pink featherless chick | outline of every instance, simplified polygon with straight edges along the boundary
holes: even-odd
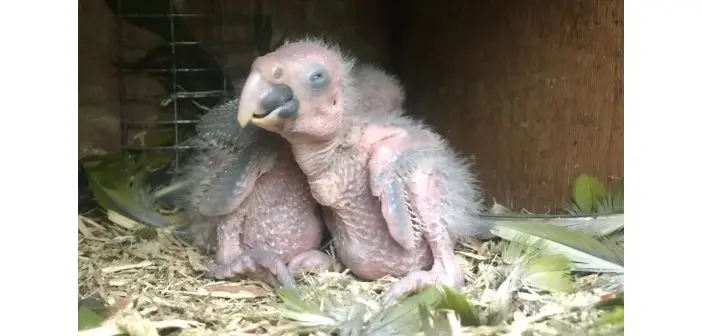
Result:
[[[360,278],[372,280],[389,275],[402,278],[384,293],[384,302],[389,303],[403,295],[431,284],[441,284],[458,288],[464,285],[463,273],[453,255],[453,247],[460,238],[485,234],[489,227],[477,218],[481,207],[479,200],[480,193],[467,161],[456,153],[443,138],[421,122],[405,115],[399,107],[395,113],[379,111],[363,97],[370,87],[357,79],[354,59],[322,41],[308,39],[285,44],[276,50],[256,59],[241,93],[238,109],[239,125],[252,124],[280,135],[289,142],[296,161],[305,175],[314,199],[324,207],[324,220],[332,236],[335,250],[341,262]]]
[[[215,253],[214,262],[209,266],[211,275],[218,279],[247,277],[260,279],[274,286],[295,287],[294,275],[331,268],[331,258],[320,250],[324,227],[318,203],[312,197],[304,175],[293,159],[289,146],[279,135],[254,127],[240,127],[236,120],[236,99],[215,107],[202,117],[197,128],[197,136],[190,141],[198,150],[185,168],[181,176],[186,185],[181,201],[186,214],[188,228],[194,243]]]
[[[202,117],[197,128],[197,135],[191,142],[198,150],[181,175],[186,187],[180,201],[186,212],[190,232],[195,244],[215,252],[215,260],[210,266],[211,275],[218,279],[248,277],[259,278],[273,285],[295,286],[293,277],[303,272],[311,272],[331,268],[331,258],[319,250],[324,228],[319,207],[311,194],[306,178],[294,160],[289,144],[278,135],[253,126],[241,128],[236,121],[237,100],[232,100],[216,107]],[[361,82],[366,83],[363,93],[365,105],[377,111],[393,112],[404,103],[404,90],[395,78],[378,68],[368,65],[358,65],[352,74]]]

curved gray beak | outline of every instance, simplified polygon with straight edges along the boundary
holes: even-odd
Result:
[[[266,81],[258,70],[253,70],[247,79],[241,93],[237,114],[237,119],[240,125],[244,127],[250,122],[259,127],[266,129],[271,129],[281,124],[284,118],[290,118],[296,116],[298,107],[298,102],[289,86],[284,84],[271,84]]]

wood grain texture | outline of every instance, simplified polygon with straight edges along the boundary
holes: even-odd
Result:
[[[488,200],[493,196],[503,204],[538,211],[554,210],[568,195],[571,181],[581,173],[593,174],[603,181],[623,175],[623,0],[579,0],[575,1],[539,0],[508,1],[502,0],[465,1],[455,0],[432,2],[413,0],[388,6],[370,0],[352,1],[329,1],[311,0],[292,2],[268,0],[267,5],[277,27],[286,29],[294,36],[322,34],[350,49],[363,60],[398,72],[407,89],[411,113],[423,115],[465,155],[475,155],[479,176],[488,192]],[[81,154],[88,152],[85,148],[98,148],[111,152],[119,148],[117,85],[110,62],[116,58],[115,21],[100,0],[80,0],[80,64],[79,77]],[[223,40],[236,49],[236,45],[251,38],[251,27],[239,17],[251,15],[251,0],[225,0]],[[209,20],[198,19],[188,23],[196,35],[206,46],[214,47],[220,39],[215,14]],[[246,69],[255,55],[228,50],[223,64],[227,67]],[[181,2],[182,9],[202,13],[218,13],[210,1],[190,1]],[[143,84],[131,84],[129,89],[140,91]],[[145,33],[138,29],[131,29],[133,37]]]
[[[441,2],[411,1],[404,22],[405,29],[397,62],[408,91],[411,112],[423,115],[443,133],[463,154],[476,156],[477,168],[490,200],[494,197],[503,204],[517,208],[521,207],[540,212],[559,208],[569,192],[571,181],[581,173],[590,173],[607,183],[611,176],[623,176],[623,0],[536,1],[452,1]]]

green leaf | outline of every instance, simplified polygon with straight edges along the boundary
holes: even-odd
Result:
[[[611,196],[614,210],[623,212],[624,208],[624,179],[622,178],[613,189],[611,192]]]
[[[537,288],[554,292],[571,292],[573,289],[573,282],[570,273],[570,263],[569,259],[561,255],[548,255],[539,257],[527,266],[520,280],[524,283]]]
[[[573,186],[573,194],[572,196],[573,200],[579,209],[584,212],[590,213],[597,210],[594,205],[604,197],[605,193],[604,189],[597,179],[585,174],[581,174],[576,180]]]
[[[427,306],[420,304],[418,308],[419,316],[421,323],[421,329],[423,333],[427,336],[439,336],[440,334],[433,322],[434,316]]]
[[[450,329],[450,324],[444,314],[437,313],[439,307],[456,312],[465,324],[472,325],[471,319],[480,323],[472,304],[454,290],[444,288],[440,286],[429,286],[413,295],[409,296],[388,307],[383,308],[364,324],[364,317],[367,311],[365,304],[355,303],[348,307],[334,307],[333,299],[317,297],[313,300],[303,299],[290,289],[284,288],[278,290],[278,295],[283,302],[283,307],[278,309],[279,313],[285,318],[293,321],[301,327],[313,328],[317,330],[324,330],[346,336],[369,335],[412,335],[422,330],[422,323],[429,325],[431,330],[443,332]],[[324,303],[315,304],[320,298]]]
[[[153,240],[158,237],[158,231],[155,229],[151,227],[143,227],[134,231],[134,236],[144,240]]]
[[[300,298],[296,292],[296,291],[289,288],[280,288],[277,292],[278,297],[283,301],[284,308],[279,310],[280,314],[286,318],[294,321],[303,326],[309,327],[310,326],[336,326],[340,324],[340,322],[323,312],[315,306],[309,304]]]
[[[622,177],[619,181],[615,187],[613,191],[613,194],[617,195],[621,195],[622,198],[624,194],[624,178]]]
[[[481,215],[481,219],[485,222],[493,226],[497,225],[502,222],[516,222],[525,225],[533,225],[529,223],[538,223],[562,227],[568,229],[580,231],[592,236],[605,236],[620,230],[624,227],[624,213],[612,213],[614,214],[590,215],[529,215],[525,214],[503,215],[497,215],[485,214]]]
[[[503,262],[509,264],[513,264],[519,261],[519,260],[526,252],[529,246],[518,242],[512,242],[503,240],[498,243],[497,248],[500,252],[502,257]]]
[[[596,304],[594,308],[603,309],[609,309],[619,307],[623,307],[624,305],[624,293],[622,292],[620,293],[619,293],[613,298],[606,300],[601,301]]]
[[[157,213],[153,206],[153,202],[145,190],[130,185],[127,177],[123,170],[119,170],[109,166],[105,166],[99,170],[94,167],[85,166],[88,177],[91,190],[98,204],[104,209],[114,211],[126,217],[143,224],[159,227],[165,227],[169,224],[164,217]]]
[[[419,307],[423,306],[430,310],[434,309],[440,303],[442,299],[440,291],[434,286],[428,286],[417,293],[409,296],[386,308],[371,318],[367,330],[367,335],[408,335],[413,334],[420,330]]]
[[[625,307],[621,306],[616,307],[610,312],[602,316],[597,323],[599,325],[609,324],[622,325],[624,324],[624,308]]]
[[[282,300],[284,305],[293,310],[298,311],[302,311],[316,314],[320,314],[321,312],[318,308],[314,306],[309,304],[301,299],[294,290],[289,288],[283,287],[277,290],[278,297]]]
[[[474,307],[468,299],[452,288],[447,286],[440,286],[437,287],[442,295],[442,299],[436,308],[439,309],[447,309],[455,311],[458,315],[461,321],[461,325],[466,326],[481,326],[481,320]]]
[[[78,330],[83,330],[98,327],[102,321],[102,318],[96,313],[92,310],[88,308],[83,306],[79,306],[78,311]]]
[[[107,155],[91,155],[83,157],[79,160],[79,164],[83,165],[86,169],[90,168],[99,170],[109,166],[114,166],[114,165],[122,163],[123,155],[117,154],[109,154]]]
[[[435,310],[450,310],[455,311],[464,326],[477,326],[482,325],[481,320],[474,307],[464,296],[451,287],[437,285],[429,286],[389,307],[374,316],[369,325],[368,334],[399,335],[411,334],[421,329],[423,324],[434,325],[430,329],[434,332],[446,328],[441,326],[445,324],[436,319],[446,319],[435,315]],[[428,314],[429,321],[425,320],[422,314]]]
[[[570,276],[570,261],[562,255],[544,255],[544,244],[540,243],[528,245],[519,241],[511,241],[504,246],[501,253],[505,263],[510,264],[506,279],[500,284],[489,305],[490,315],[488,319],[494,323],[504,320],[509,314],[512,296],[523,284],[534,288],[554,292],[570,292],[573,287],[573,282]]]
[[[492,229],[492,233],[504,239],[545,249],[543,254],[562,255],[570,259],[572,269],[580,271],[593,272],[605,272],[624,273],[623,247],[604,239],[598,239],[582,232],[542,223],[506,222],[496,222]]]
[[[146,147],[169,146],[174,144],[175,135],[173,128],[161,128],[163,129],[155,128],[157,129],[152,129],[146,132],[142,138],[142,145]]]
[[[103,316],[107,310],[105,303],[101,299],[94,297],[88,297],[78,301],[78,306],[81,307],[87,308],[101,316]]]

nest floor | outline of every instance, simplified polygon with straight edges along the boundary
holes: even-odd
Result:
[[[281,312],[284,306],[270,287],[258,281],[225,282],[212,280],[204,276],[204,265],[209,257],[180,239],[168,229],[156,230],[149,234],[143,228],[129,227],[105,220],[96,220],[80,216],[79,221],[79,305],[90,308],[104,319],[101,327],[83,332],[92,335],[295,335],[303,334],[322,335],[335,334],[333,327],[304,327],[299,319],[291,319]],[[568,294],[549,294],[520,291],[510,296],[508,319],[494,326],[463,327],[458,334],[473,335],[606,335],[623,334],[623,330],[594,328],[603,312],[591,307],[609,293],[603,290],[606,280],[603,275],[589,275],[576,279],[576,292]],[[307,276],[299,280],[302,295],[332,297],[335,304],[320,309],[339,312],[350,309],[351,304],[360,303],[366,307],[368,317],[380,311],[379,294],[395,279],[384,279],[372,282],[358,280],[340,268],[339,271]],[[489,306],[499,286],[505,279],[494,241],[461,243],[455,251],[470,284],[461,291],[479,309]]]

